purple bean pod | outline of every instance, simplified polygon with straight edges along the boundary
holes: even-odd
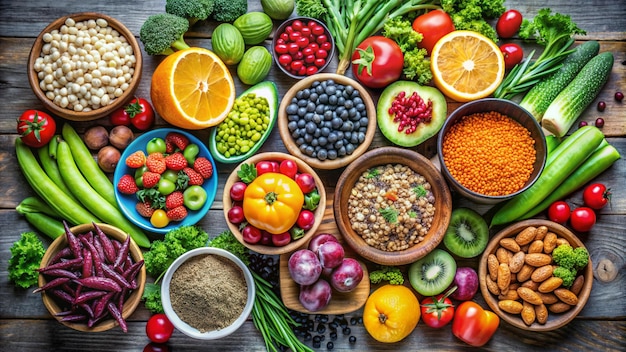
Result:
[[[109,292],[105,291],[97,291],[93,290],[95,291],[89,291],[83,292],[79,295],[75,297],[73,303],[74,305],[78,305],[100,297],[103,296]]]
[[[68,282],[63,284],[62,284],[61,288],[66,292],[72,296],[76,296],[76,288],[79,288],[77,287],[75,288],[70,285],[71,283],[72,282]]]
[[[46,291],[59,298],[69,304],[73,304],[72,303],[74,299],[69,293],[64,290],[59,288],[54,288],[56,289],[51,289]]]
[[[95,227],[96,238],[100,241],[102,249],[103,249],[105,257],[109,263],[114,263],[116,258],[116,251],[110,238],[93,222],[94,229]]]
[[[39,268],[38,271],[44,273],[49,270],[56,269],[74,269],[80,266],[83,260],[80,258],[73,258],[75,259],[63,260],[59,261],[49,265],[43,268]]]
[[[80,285],[89,288],[99,290],[118,292],[121,292],[121,287],[118,283],[111,279],[106,277],[90,276],[92,277],[82,278],[74,281]]]
[[[82,277],[88,277],[93,276],[94,271],[92,255],[90,250],[84,247],[83,252],[82,274]]]
[[[124,318],[123,317],[121,312],[113,302],[109,302],[107,305],[107,308],[109,312],[118,323],[122,329],[123,333],[128,331],[126,322]]]
[[[74,257],[77,258],[81,257],[81,252],[80,248],[81,248],[80,242],[76,236],[76,235],[72,233],[66,221],[63,221],[64,227],[65,228],[66,238],[68,242],[68,245]]]
[[[133,289],[137,288],[137,283],[136,278],[142,267],[144,263],[144,260],[140,260],[140,261],[135,263],[128,268],[122,275],[126,278],[127,281],[131,283]]]
[[[90,319],[93,318],[93,310],[89,304],[85,303],[82,303],[78,305],[81,309],[85,311]]]
[[[46,277],[47,276],[56,277],[64,277],[72,279],[78,279],[78,276],[73,272],[63,269],[50,269],[45,272]]]
[[[115,281],[116,282],[122,287],[131,288],[131,284],[124,277],[109,266],[105,264],[102,264],[102,267],[104,276]]]
[[[124,287],[121,292],[120,292],[116,298],[117,298],[117,307],[120,312],[124,311],[123,310],[124,303],[128,294],[129,289],[128,289]]]
[[[116,292],[110,292],[99,298],[95,305],[93,309],[94,315],[94,319],[99,319],[103,316],[106,309],[107,304],[110,302],[115,293]]]
[[[72,255],[72,253],[70,247],[68,246],[69,247],[65,247],[54,255],[50,260],[49,263],[52,264],[59,262],[63,259]]]
[[[88,317],[84,314],[73,314],[71,315],[64,316],[59,320],[62,322],[78,322],[82,321],[87,320]]]
[[[93,263],[93,267],[97,276],[103,276],[102,267],[102,259],[97,251],[97,250],[91,242],[87,242],[86,239],[81,239],[81,242],[85,245],[86,249],[87,247],[91,253],[91,255]]]
[[[114,266],[115,268],[119,267],[123,264],[127,257],[129,252],[130,242],[130,237],[131,236],[127,235],[118,252],[118,255],[115,261]]]
[[[97,236],[92,236],[92,240],[91,242],[96,250],[100,258],[103,263],[107,261],[104,250],[101,243],[98,239]]]
[[[34,290],[33,293],[36,293],[60,286],[70,281],[70,278],[66,277],[58,277],[48,282],[42,286]]]

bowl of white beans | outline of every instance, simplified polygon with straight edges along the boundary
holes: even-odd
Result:
[[[132,98],[141,78],[142,68],[142,53],[137,41],[132,32],[117,20],[104,14],[92,12],[84,12],[64,16],[55,20],[42,30],[33,44],[28,61],[28,77],[32,90],[48,111],[55,115],[74,121],[90,121],[106,116],[123,105]]]

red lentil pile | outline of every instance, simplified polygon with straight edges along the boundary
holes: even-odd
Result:
[[[500,196],[514,193],[523,187],[533,171],[533,165],[536,159],[536,152],[534,146],[534,141],[528,130],[517,122],[505,115],[493,111],[484,113],[478,113],[465,116],[450,128],[444,137],[443,146],[443,159],[450,173],[461,185],[474,192],[485,195]]]

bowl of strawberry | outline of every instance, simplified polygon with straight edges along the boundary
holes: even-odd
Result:
[[[135,139],[124,151],[114,173],[115,196],[120,209],[130,221],[147,231],[163,234],[176,227],[195,224],[205,216],[214,201],[217,190],[217,172],[214,161],[206,145],[193,135],[180,129],[163,128],[146,132]]]
[[[272,44],[274,60],[281,70],[290,77],[298,79],[318,73],[324,70],[329,64],[334,54],[335,46],[333,37],[325,25],[321,22],[315,19],[306,17],[297,17],[285,21],[278,28],[274,37]]]
[[[224,213],[229,228],[236,238],[246,247],[258,253],[269,255],[278,255],[294,251],[308,241],[313,235],[322,221],[326,205],[326,195],[324,187],[319,177],[311,167],[303,161],[289,154],[277,152],[268,152],[254,155],[239,165],[230,175],[225,184],[223,197]]]

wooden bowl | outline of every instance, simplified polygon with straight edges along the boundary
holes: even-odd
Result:
[[[320,169],[335,169],[343,167],[349,164],[365,152],[368,148],[372,141],[377,128],[376,117],[376,107],[371,97],[368,92],[364,87],[354,80],[345,76],[332,73],[319,73],[305,78],[299,81],[289,89],[282,99],[279,109],[278,122],[278,127],[281,138],[289,153],[303,160],[312,167]],[[289,131],[288,124],[289,123],[286,109],[298,92],[311,86],[315,81],[325,81],[328,80],[334,80],[337,84],[350,85],[357,89],[366,107],[368,122],[365,138],[352,153],[332,160],[329,159],[321,160],[316,157],[312,157],[302,152]]]
[[[86,332],[100,332],[108,330],[119,324],[112,317],[102,320],[93,326],[89,328],[86,323],[72,322],[67,322],[61,321],[62,317],[57,315],[62,309],[52,295],[48,294],[44,291],[42,295],[43,302],[50,314],[64,325],[76,330]],[[142,266],[136,278],[138,286],[126,299],[123,306],[122,316],[125,320],[133,313],[141,300],[146,280],[146,271],[145,266]],[[50,261],[59,251],[68,246],[67,238],[64,233],[63,235],[54,240],[45,253],[40,266],[42,268],[48,265]],[[105,224],[96,224],[107,236],[122,242],[128,237],[127,233],[113,226]],[[143,256],[142,252],[135,242],[131,238],[129,252],[135,262],[143,260]],[[95,230],[93,224],[80,224],[69,229],[75,234],[80,234]],[[39,287],[45,285],[47,281],[44,275],[40,274],[38,280]]]
[[[349,292],[340,292],[333,289],[331,299],[328,305],[323,309],[313,312],[306,309],[299,301],[300,285],[295,282],[291,277],[288,267],[288,262],[290,257],[293,252],[285,253],[280,256],[279,273],[281,298],[287,308],[297,311],[312,314],[324,314],[335,315],[351,313],[361,308],[365,303],[370,293],[370,283],[368,270],[365,264],[359,260],[360,265],[363,269],[363,279],[353,291]],[[355,254],[353,250],[345,244],[341,236],[333,234],[344,247],[345,255],[346,258],[354,258]]]
[[[571,321],[578,315],[585,305],[590,295],[593,279],[593,267],[590,259],[586,267],[580,270],[578,275],[583,275],[585,280],[581,291],[578,295],[578,303],[567,311],[563,313],[548,313],[548,319],[545,324],[541,324],[536,321],[530,325],[526,325],[519,314],[516,315],[505,312],[498,307],[498,298],[491,293],[487,286],[487,276],[489,275],[487,267],[487,259],[490,254],[495,254],[501,239],[513,237],[524,229],[529,226],[539,227],[540,226],[547,226],[549,232],[555,233],[558,237],[566,239],[575,248],[584,246],[581,240],[577,237],[569,230],[560,224],[548,220],[530,219],[515,223],[505,228],[496,234],[491,240],[485,250],[480,260],[479,267],[479,277],[481,293],[484,299],[492,310],[508,323],[520,329],[531,331],[549,331],[557,329],[567,324]]]
[[[323,183],[315,171],[303,161],[289,154],[277,152],[268,152],[254,155],[238,166],[230,175],[226,181],[223,194],[223,209],[227,224],[229,228],[236,238],[246,247],[258,253],[269,255],[279,255],[285,253],[291,252],[305,244],[316,231],[323,219],[326,206],[326,194]],[[254,165],[260,161],[271,160],[279,162],[286,159],[293,160],[298,166],[299,172],[305,172],[311,174],[315,180],[320,199],[318,206],[314,211],[315,219],[314,225],[310,229],[305,232],[304,236],[284,246],[279,247],[257,243],[258,244],[251,244],[243,240],[243,237],[238,225],[232,224],[228,219],[228,212],[233,207],[234,203],[230,196],[230,189],[234,183],[240,180],[237,174],[243,164],[250,164]]]
[[[394,266],[412,263],[428,254],[441,242],[448,226],[451,217],[452,205],[451,195],[443,177],[432,163],[419,153],[406,149],[395,147],[382,147],[370,151],[364,154],[348,166],[340,176],[335,189],[333,208],[336,222],[339,230],[348,244],[357,254],[370,261],[383,265],[390,265]],[[423,240],[407,249],[399,251],[384,251],[368,245],[362,237],[353,230],[348,214],[348,201],[354,186],[360,176],[370,168],[388,164],[401,164],[406,165],[416,172],[422,175],[430,184],[435,200],[435,215],[429,231]]]
[[[132,98],[140,82],[142,73],[142,53],[139,45],[133,33],[119,21],[114,18],[104,14],[93,12],[82,12],[64,16],[57,19],[52,22],[45,28],[41,32],[36,39],[31,49],[28,60],[27,73],[29,82],[34,93],[48,111],[55,115],[74,121],[88,121],[97,119],[108,115],[112,112],[121,107]],[[55,104],[52,100],[47,97],[45,93],[40,87],[40,80],[34,67],[36,59],[40,57],[43,45],[45,44],[43,38],[45,34],[60,28],[69,17],[77,22],[92,19],[102,18],[108,22],[108,26],[119,32],[120,36],[123,36],[132,48],[135,57],[134,72],[128,88],[124,91],[122,95],[112,100],[110,104],[90,111],[82,111],[78,112]]]

